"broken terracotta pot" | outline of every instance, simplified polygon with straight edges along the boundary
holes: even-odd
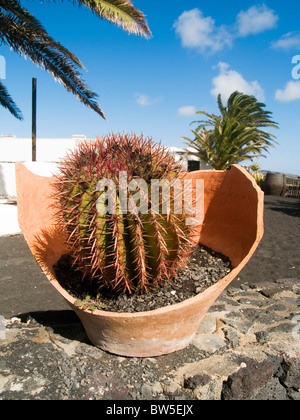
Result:
[[[191,343],[203,319],[211,306],[230,283],[240,272],[254,253],[263,235],[263,212],[264,194],[246,170],[236,165],[227,171],[201,171],[187,174],[186,177],[196,185],[196,179],[204,180],[204,222],[199,227],[197,235],[194,239],[206,246],[229,257],[234,268],[231,273],[214,285],[195,297],[178,304],[148,312],[129,314],[114,313],[97,310],[92,313],[74,306],[75,299],[62,288],[55,277],[53,266],[63,254],[68,253],[65,233],[56,228],[52,215],[50,198],[52,177],[41,177],[32,173],[21,163],[16,163],[16,176],[19,225],[31,251],[50,282],[65,299],[81,320],[92,343],[103,350],[120,355],[132,357],[152,357],[170,353],[183,349]]]

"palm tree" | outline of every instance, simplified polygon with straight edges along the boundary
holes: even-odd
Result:
[[[214,168],[220,170],[225,170],[233,164],[240,163],[246,160],[264,156],[262,153],[268,151],[268,148],[274,145],[276,137],[274,135],[264,131],[265,127],[279,128],[277,123],[271,120],[272,113],[265,110],[265,104],[258,102],[256,98],[236,91],[230,97],[226,106],[224,106],[221,99],[221,95],[218,96],[218,105],[221,115],[209,114],[203,111],[196,112],[209,118],[206,120],[192,122],[199,124],[197,128],[191,132],[196,136],[192,139],[184,138],[191,149],[186,153],[196,156]]]
[[[14,51],[26,57],[28,56],[35,64],[42,67],[53,75],[55,79],[61,82],[67,90],[73,93],[77,98],[104,118],[105,117],[97,101],[97,95],[89,89],[81,77],[79,72],[79,68],[85,69],[83,65],[77,57],[50,36],[40,22],[22,6],[18,0],[0,0],[0,45],[5,45],[9,47]],[[139,10],[135,8],[131,0],[78,0],[77,3],[85,6],[90,9],[98,16],[106,19],[122,28],[130,33],[134,33],[140,36],[150,37],[151,33],[144,15]],[[0,81],[0,104],[11,112],[12,115],[21,120],[23,119],[21,112],[9,94],[5,86]]]

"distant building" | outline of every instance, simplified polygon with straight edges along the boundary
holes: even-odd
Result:
[[[65,157],[68,151],[73,149],[88,138],[84,135],[73,135],[72,138],[37,138],[37,162],[58,162]],[[30,162],[32,158],[31,138],[18,138],[14,135],[1,135],[0,140],[0,162],[14,162],[19,161],[26,162]],[[168,147],[171,154],[174,155],[175,159],[183,163],[183,169],[187,171],[208,170],[213,169],[197,158],[191,155],[187,155],[184,148],[174,147]]]
[[[186,149],[177,147],[169,147],[170,153],[174,155],[176,160],[182,162],[183,166],[183,170],[191,172],[201,170],[209,170],[213,169],[213,168],[202,161],[198,158],[192,155],[190,155],[186,153]],[[187,148],[187,150],[192,150],[191,148]]]

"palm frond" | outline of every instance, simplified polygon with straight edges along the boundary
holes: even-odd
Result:
[[[72,0],[74,4],[77,3],[81,6],[85,6],[86,8],[91,10],[98,16],[105,19],[118,26],[130,33],[136,34],[148,38],[152,36],[152,34],[144,14],[136,8],[134,6],[132,0]]]
[[[80,60],[71,52],[51,37],[39,21],[24,8],[20,4],[19,0],[0,0],[0,44],[9,46],[11,49],[25,57],[29,57],[35,64],[42,67],[53,75],[55,79],[62,83],[66,89],[74,94],[79,100],[92,109],[105,119],[105,116],[97,101],[98,97],[95,93],[90,90],[82,79],[78,69],[81,68],[85,69]],[[73,3],[85,6],[90,9],[100,17],[106,19],[127,31],[147,38],[151,36],[151,32],[149,28],[144,14],[134,7],[131,0],[73,0]],[[19,110],[14,103],[5,90],[3,92],[3,103],[7,103],[7,108],[16,116],[21,115]]]
[[[5,86],[0,82],[0,105],[9,110],[11,114],[15,117],[20,120],[24,120],[22,114],[20,110],[9,94]]]
[[[74,54],[50,37],[41,23],[31,14],[24,8],[20,4],[17,0],[0,0],[0,10],[2,9],[6,11],[11,16],[22,25],[27,32],[34,31],[35,37],[37,35],[43,39],[45,43],[47,43],[59,51],[67,57],[73,62],[77,65],[84,69],[86,69],[81,62]],[[2,27],[0,30],[2,31]]]
[[[97,102],[97,95],[89,89],[81,77],[77,68],[78,66],[82,67],[80,61],[71,53],[49,36],[38,20],[33,17],[29,12],[22,8],[17,0],[0,0],[0,40],[3,44],[8,46],[16,52],[26,57],[28,56],[35,64],[42,67],[53,75],[55,79],[62,83],[66,89],[74,94],[77,98],[104,118],[104,114]]]
[[[121,27],[128,32],[136,34],[148,38],[152,36],[151,32],[149,28],[145,17],[143,13],[133,6],[132,0],[77,0],[81,3],[90,8],[99,16],[106,19],[115,24]]]
[[[272,113],[268,111],[264,110],[265,104],[258,102],[256,98],[239,92],[234,92],[228,100],[227,106],[223,106],[220,94],[218,97],[218,106],[222,116],[218,116],[201,111],[196,112],[205,116],[209,119],[202,121],[198,121],[198,127],[192,131],[194,139],[185,139],[190,147],[196,151],[190,153],[198,157],[216,169],[225,169],[234,163],[238,163],[258,157],[265,156],[262,152],[268,152],[268,147],[274,147],[276,137],[272,134],[261,129],[264,127],[278,128],[278,124],[271,119]]]

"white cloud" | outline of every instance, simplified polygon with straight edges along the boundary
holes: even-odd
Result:
[[[183,106],[178,109],[178,115],[181,116],[186,117],[190,116],[194,116],[196,112],[197,112],[195,107],[193,106]]]
[[[253,35],[258,34],[271,29],[275,28],[279,19],[279,16],[275,14],[275,11],[270,9],[264,4],[261,6],[253,6],[246,11],[242,11],[238,14],[237,19],[238,30],[239,36],[244,37],[249,35]]]
[[[296,100],[300,100],[300,81],[291,81],[289,82],[288,82],[283,90],[278,89],[275,95],[275,99],[282,102],[290,102]]]
[[[144,94],[140,94],[136,93],[135,95],[136,99],[136,102],[141,106],[150,106],[152,103],[149,96]]]
[[[149,96],[145,94],[135,93],[136,103],[141,106],[143,107],[147,107],[155,104],[159,102],[160,100],[160,98],[152,98]]]
[[[230,67],[227,63],[219,62],[217,66],[220,70],[220,74],[213,79],[213,89],[211,90],[211,94],[217,97],[221,93],[223,101],[227,101],[230,96],[234,91],[238,91],[248,95],[254,95],[258,100],[263,101],[265,100],[264,92],[262,88],[257,81],[247,82],[241,74],[234,70],[230,70]]]
[[[287,51],[295,48],[299,49],[300,47],[300,32],[291,32],[282,36],[279,40],[274,42],[271,44],[273,48]]]
[[[229,32],[224,25],[219,27],[216,26],[215,21],[212,17],[204,17],[203,12],[196,8],[192,10],[183,12],[179,17],[174,24],[175,31],[180,36],[183,47],[198,49],[201,53],[214,53],[221,50],[226,46],[232,47],[232,38]]]
[[[213,54],[218,52],[227,47],[231,48],[235,39],[238,38],[258,34],[276,27],[279,17],[274,11],[263,4],[260,6],[253,6],[246,11],[242,11],[237,15],[236,20],[233,24],[217,26],[215,20],[209,16],[205,17],[202,11],[197,8],[188,11],[184,11],[175,22],[173,26],[177,34],[180,38],[183,47],[197,50],[202,54],[206,53]]]

